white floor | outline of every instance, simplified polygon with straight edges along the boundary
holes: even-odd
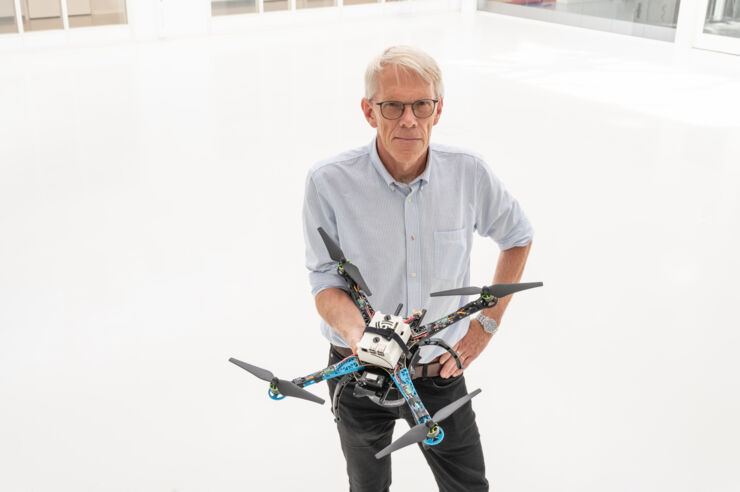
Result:
[[[498,491],[735,491],[740,485],[735,467],[740,459],[740,333],[738,329],[740,209],[740,57],[698,51],[682,55],[671,44],[487,14],[404,15],[248,31],[242,35],[81,48],[32,49],[0,55],[0,481],[2,491],[104,491],[344,490],[343,462],[328,408],[301,401],[274,402],[266,397],[266,387],[226,361],[231,355],[270,368],[286,379],[322,368],[327,350],[319,336],[304,269],[300,211],[305,171],[315,160],[367,142],[372,135],[360,113],[363,69],[370,56],[392,43],[414,43],[438,57],[446,76],[445,113],[434,134],[438,141],[471,147],[484,155],[524,206],[538,230],[524,281],[545,281],[545,287],[516,297],[492,346],[468,371],[468,387],[484,389],[475,402],[492,484]],[[394,490],[434,490],[433,481],[417,448],[394,454]],[[497,251],[481,240],[472,261],[475,284],[489,281]]]

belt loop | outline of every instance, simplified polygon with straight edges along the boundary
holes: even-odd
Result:
[[[423,364],[422,367],[422,377],[426,378],[427,376],[427,372],[429,365],[430,364]]]

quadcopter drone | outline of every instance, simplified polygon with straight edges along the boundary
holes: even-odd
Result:
[[[323,404],[324,400],[302,388],[322,381],[341,376],[332,398],[332,412],[339,421],[337,410],[342,392],[349,383],[355,382],[354,397],[367,397],[378,405],[395,407],[407,403],[417,424],[395,441],[375,455],[377,460],[397,450],[412,444],[422,442],[426,446],[435,446],[443,440],[444,432],[440,423],[482,391],[478,389],[443,407],[431,417],[415,390],[412,380],[422,347],[432,345],[441,347],[453,357],[459,369],[464,369],[457,353],[441,339],[431,337],[452,324],[480,310],[495,306],[500,298],[524,290],[542,286],[543,282],[490,285],[485,287],[466,287],[432,293],[431,297],[481,294],[478,298],[466,304],[455,311],[431,323],[420,325],[427,309],[415,313],[407,319],[399,316],[402,308],[400,303],[393,315],[375,311],[366,297],[372,295],[357,266],[346,259],[340,248],[320,226],[319,232],[332,260],[338,262],[337,271],[347,284],[350,296],[362,315],[366,326],[356,352],[340,361],[314,373],[288,381],[275,377],[270,371],[233,358],[228,360],[269,384],[268,395],[276,401],[291,396]],[[403,398],[389,399],[394,387]]]

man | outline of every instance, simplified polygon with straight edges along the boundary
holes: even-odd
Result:
[[[534,232],[518,204],[478,156],[460,149],[429,143],[433,126],[439,121],[444,104],[441,70],[428,54],[413,48],[398,46],[389,48],[371,62],[366,71],[366,92],[361,104],[365,119],[377,132],[369,146],[349,151],[315,165],[308,174],[303,212],[307,265],[323,334],[331,343],[330,364],[347,356],[361,339],[365,325],[316,229],[321,226],[360,270],[373,293],[369,299],[375,309],[390,314],[403,302],[406,316],[427,307],[427,323],[449,313],[465,302],[461,297],[428,297],[431,292],[469,285],[469,260],[473,231],[497,241],[501,251],[492,283],[512,283],[520,281]],[[390,443],[396,418],[405,418],[410,426],[415,424],[408,407],[380,407],[367,398],[355,398],[350,390],[342,393],[337,424],[352,492],[388,490],[391,482],[391,456],[376,460],[374,455]],[[470,402],[444,421],[445,439],[423,452],[441,491],[488,491],[481,442]],[[468,393],[463,376],[452,357],[440,348],[425,347],[420,363],[414,385],[430,414]],[[511,296],[503,298],[495,307],[481,312],[486,318],[462,320],[437,334],[458,352],[465,369],[484,351],[499,324]],[[337,381],[328,381],[332,395]]]

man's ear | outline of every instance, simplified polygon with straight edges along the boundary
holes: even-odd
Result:
[[[444,97],[440,97],[439,101],[436,108],[435,112],[433,125],[436,125],[440,119],[444,101]]]
[[[377,128],[377,123],[373,105],[367,98],[363,98],[361,102],[362,111],[367,121],[372,128]]]

